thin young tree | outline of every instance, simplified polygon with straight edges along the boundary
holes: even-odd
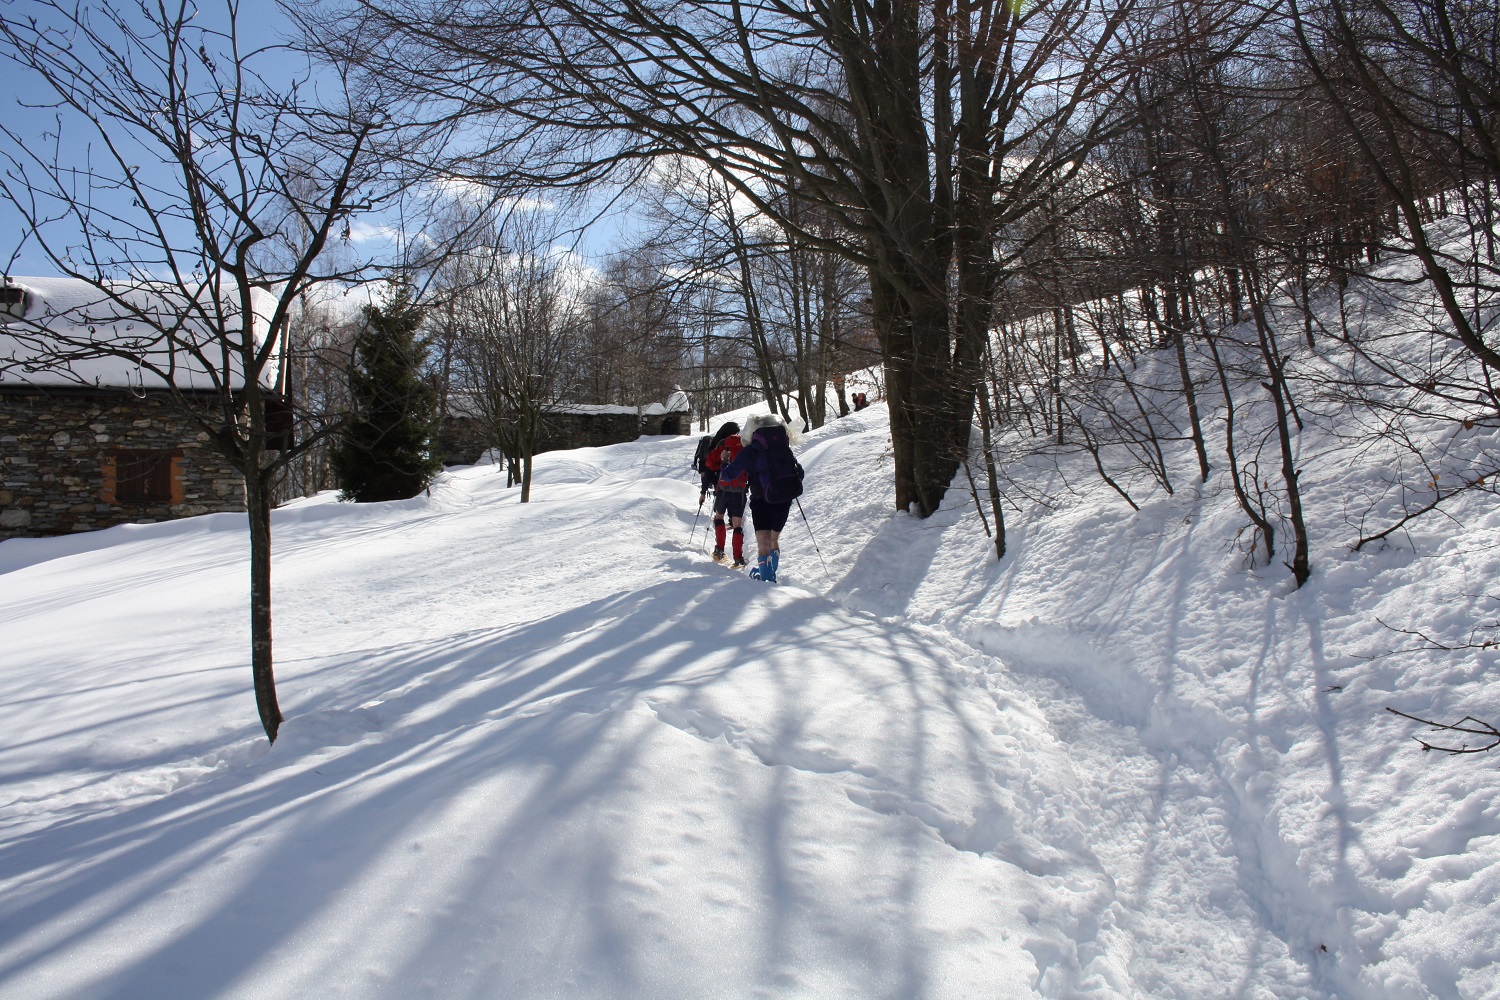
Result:
[[[299,301],[311,285],[367,277],[376,261],[356,255],[348,236],[355,217],[394,203],[407,192],[431,131],[409,125],[392,98],[335,71],[318,78],[271,79],[290,65],[288,50],[247,46],[242,33],[247,18],[236,0],[212,4],[99,2],[87,5],[39,0],[0,15],[0,57],[11,66],[20,92],[47,111],[49,141],[10,122],[0,125],[0,195],[25,221],[24,242],[38,249],[59,273],[86,282],[97,300],[80,313],[134,328],[129,340],[71,336],[46,323],[8,333],[31,339],[37,357],[61,370],[80,357],[116,356],[135,364],[198,425],[244,478],[250,545],[251,664],[258,715],[268,738],[274,742],[283,718],[276,695],[272,653],[271,510],[274,483],[284,469],[331,430],[332,424],[312,425],[292,444],[272,426],[274,407],[285,398],[283,361]],[[190,367],[208,388],[211,404],[183,390],[178,375]]]
[[[298,415],[299,439],[307,442],[278,483],[277,502],[312,495],[332,487],[329,458],[331,437],[320,429],[337,425],[350,412],[348,371],[359,326],[359,318],[338,307],[335,301],[310,295],[305,297],[290,329],[284,365],[286,393],[293,411]]]

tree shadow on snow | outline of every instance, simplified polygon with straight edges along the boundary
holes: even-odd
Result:
[[[523,625],[457,633],[440,642],[361,651],[302,666],[303,688],[322,686],[325,703],[293,705],[278,745],[266,753],[253,739],[224,750],[222,766],[178,775],[181,785],[167,794],[72,818],[0,845],[0,867],[14,887],[0,908],[0,940],[35,940],[0,964],[0,986],[53,978],[62,963],[79,971],[72,997],[275,995],[415,995],[459,999],[540,990],[572,996],[684,995],[723,987],[720,975],[775,992],[814,988],[798,978],[815,971],[853,995],[897,997],[922,994],[930,944],[916,912],[918,852],[929,849],[934,826],[950,842],[970,835],[930,819],[898,826],[874,812],[838,846],[809,841],[829,800],[816,783],[847,772],[890,785],[892,801],[924,805],[938,764],[922,746],[931,713],[953,711],[908,674],[907,690],[870,693],[891,703],[890,759],[865,759],[809,729],[819,706],[808,702],[807,651],[911,658],[920,636],[882,651],[820,600],[728,577],[669,581]],[[733,684],[749,670],[770,718],[736,718]],[[859,879],[843,884],[832,872],[880,873],[889,878],[878,907],[858,903]],[[965,777],[978,787],[988,780],[974,734]],[[121,942],[117,931],[150,920],[151,933]]]

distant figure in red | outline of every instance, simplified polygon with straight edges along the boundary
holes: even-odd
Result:
[[[715,534],[715,546],[712,557],[717,562],[725,559],[726,515],[732,530],[733,568],[740,569],[746,565],[743,553],[743,517],[747,498],[748,474],[742,473],[726,479],[720,472],[737,457],[743,446],[739,433],[739,425],[733,421],[724,423],[715,434],[704,456],[704,463],[716,480],[714,491],[713,522]]]
[[[855,411],[859,411],[869,406],[865,392],[854,393],[853,400],[853,404]]]

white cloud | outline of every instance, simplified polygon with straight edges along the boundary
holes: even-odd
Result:
[[[382,223],[370,223],[354,220],[348,226],[348,242],[357,245],[364,245],[372,243],[398,243],[401,238],[401,231],[396,227]]]

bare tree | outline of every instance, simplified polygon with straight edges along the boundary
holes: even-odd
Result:
[[[25,93],[55,116],[52,145],[9,125],[0,126],[0,195],[23,216],[30,240],[62,274],[87,282],[98,300],[83,312],[133,329],[130,338],[67,337],[45,319],[28,330],[13,325],[8,333],[30,338],[37,357],[61,370],[80,357],[117,356],[137,365],[197,423],[244,478],[251,547],[251,658],[258,715],[272,742],[283,719],[276,697],[272,652],[270,512],[275,479],[333,428],[327,420],[307,424],[295,444],[272,423],[283,400],[290,333],[302,295],[319,282],[354,280],[370,273],[372,261],[357,257],[346,237],[356,216],[393,203],[407,188],[424,138],[402,123],[391,98],[334,72],[319,79],[315,94],[306,79],[275,83],[259,74],[260,66],[283,65],[288,53],[244,47],[240,3],[228,0],[207,9],[184,2],[74,5],[40,0],[0,17],[0,55],[19,72]],[[210,389],[207,407],[182,387],[188,369]],[[80,163],[65,150],[88,150]]]
[[[586,315],[584,292],[566,254],[554,251],[535,215],[513,215],[503,234],[497,230],[491,247],[455,258],[452,265],[462,273],[452,312],[457,359],[452,386],[505,454],[514,481],[521,483],[521,503],[530,500],[532,463],[549,409],[565,398],[571,366]]]
[[[720,178],[691,161],[675,158],[659,165],[643,189],[645,214],[652,227],[645,242],[661,254],[663,271],[675,274],[695,337],[699,368],[700,410],[706,412],[743,405],[758,398],[773,411],[788,415],[791,380],[787,356],[776,334],[766,283],[764,259],[780,249],[779,233]],[[719,405],[710,404],[712,398],[723,400]]]
[[[927,516],[938,508],[966,450],[993,296],[1007,269],[996,238],[1077,171],[1089,149],[1114,126],[1103,98],[1119,84],[1119,30],[1138,0],[1070,0],[1024,5],[1005,0],[934,4],[772,0],[749,8],[733,0],[603,5],[561,0],[540,4],[438,4],[412,0],[353,0],[345,5],[363,40],[379,40],[370,55],[456,113],[518,113],[527,119],[526,138],[547,146],[540,129],[574,153],[567,169],[547,172],[564,181],[591,178],[669,153],[688,156],[713,170],[743,198],[806,243],[855,259],[869,270],[874,325],[880,337],[892,423],[896,506]],[[791,190],[826,210],[837,225],[831,233],[807,229],[777,202],[776,193]]]
[[[284,365],[285,376],[283,390],[294,413],[298,414],[298,440],[302,445],[294,459],[287,464],[283,478],[277,483],[277,501],[315,494],[333,487],[329,463],[329,436],[321,429],[335,427],[350,410],[348,370],[358,332],[356,317],[340,309],[332,300],[306,294],[289,329]]]
[[[1500,353],[1490,341],[1497,319],[1484,305],[1500,290],[1500,261],[1494,235],[1496,185],[1500,177],[1500,20],[1494,5],[1450,0],[1292,0],[1291,32],[1308,68],[1331,101],[1340,125],[1401,218],[1406,246],[1420,262],[1458,341],[1487,369],[1487,380],[1500,371]],[[1451,189],[1465,199],[1466,210],[1489,221],[1485,243],[1466,255],[1456,255],[1426,233],[1427,202]]]
[[[672,274],[673,264],[660,246],[648,242],[616,253],[604,266],[587,295],[588,316],[579,332],[568,381],[575,402],[634,406],[644,400],[665,400],[677,385],[692,381],[691,344],[686,327],[689,320],[683,301],[692,289]]]
[[[861,287],[868,288],[868,275],[854,262],[823,248],[838,235],[825,209],[802,200],[795,191],[779,193],[782,213],[799,221],[794,232],[768,224],[754,268],[769,336],[785,364],[787,381],[795,388],[795,402],[804,430],[821,426],[827,418],[827,387],[847,374],[849,362],[860,354],[848,335],[863,326]],[[799,231],[818,232],[824,242],[811,245],[797,235]],[[869,367],[877,358],[867,355],[861,367]]]

